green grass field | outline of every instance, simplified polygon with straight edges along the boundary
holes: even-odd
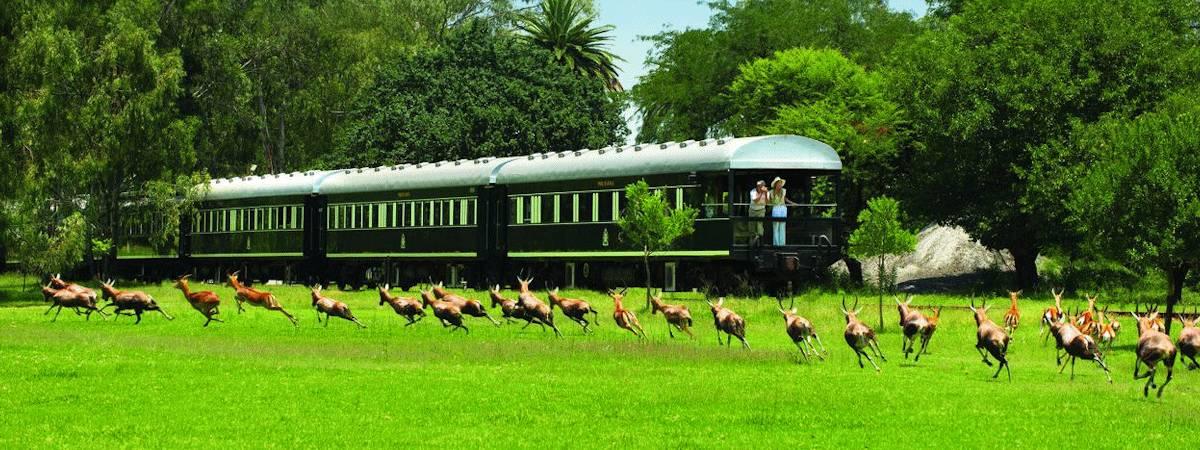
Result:
[[[636,310],[651,339],[642,344],[611,322],[612,302],[599,292],[568,292],[586,298],[603,311],[597,333],[586,336],[556,310],[565,338],[513,325],[494,327],[484,319],[467,318],[472,334],[448,333],[431,317],[411,328],[378,301],[375,291],[325,293],[348,303],[369,329],[336,319],[326,328],[317,324],[304,287],[270,287],[302,323],[296,330],[281,315],[256,308],[237,315],[231,288],[193,283],[193,290],[212,289],[222,296],[224,322],[201,328],[203,320],[169,284],[145,287],[177,320],[150,314],[136,327],[131,318],[86,321],[67,310],[52,324],[38,293],[19,293],[19,278],[1,277],[0,362],[0,447],[459,447],[811,447],[1047,447],[1063,445],[1101,447],[1195,445],[1200,416],[1200,371],[1188,371],[1180,364],[1162,399],[1142,399],[1142,382],[1131,380],[1136,329],[1126,316],[1117,348],[1107,356],[1116,382],[1109,385],[1095,363],[1078,363],[1074,382],[1055,372],[1053,349],[1037,337],[1037,319],[1046,299],[1024,301],[1023,320],[1010,351],[1013,379],[994,380],[974,349],[974,324],[967,310],[947,308],[928,354],[917,365],[901,359],[895,304],[887,299],[881,344],[888,358],[881,373],[860,368],[840,335],[844,324],[835,294],[804,295],[795,305],[820,331],[830,355],[824,362],[801,363],[772,300],[729,300],[725,302],[747,319],[751,351],[718,346],[708,309],[699,297],[676,296],[689,305],[696,320],[697,339],[669,339],[662,315],[651,316],[632,288],[626,305]],[[965,298],[920,295],[913,304],[965,305]],[[999,323],[1008,300],[995,297],[991,317]],[[862,314],[877,327],[875,299]]]

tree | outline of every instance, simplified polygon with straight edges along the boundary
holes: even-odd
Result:
[[[1199,41],[1195,30],[1197,3],[1189,0],[982,0],[955,4],[963,10],[900,48],[890,64],[890,89],[906,114],[917,142],[905,165],[905,197],[920,218],[960,226],[992,249],[1007,249],[1014,258],[1019,286],[1030,287],[1038,282],[1036,258],[1044,248],[1062,242],[1054,231],[1062,226],[1055,212],[1061,210],[1061,197],[1029,195],[1038,186],[1027,177],[1033,148],[1068,137],[1073,123],[1090,123],[1109,113],[1133,115],[1150,108],[1171,89],[1194,81],[1199,67],[1191,56]]]
[[[883,328],[882,311],[883,294],[885,286],[894,286],[896,268],[892,267],[889,271],[885,266],[885,255],[900,255],[912,252],[916,245],[916,235],[905,228],[902,222],[902,214],[900,202],[885,196],[872,198],[865,209],[858,214],[858,226],[849,238],[850,254],[858,258],[877,258],[877,285],[880,297],[880,327]]]
[[[730,87],[727,102],[732,108],[727,127],[736,135],[769,134],[798,134],[825,142],[837,150],[843,162],[843,173],[837,202],[841,211],[849,218],[848,229],[855,229],[854,219],[865,206],[868,198],[890,192],[902,136],[897,132],[902,116],[897,106],[887,98],[883,78],[848,59],[836,50],[797,48],[775,53],[771,58],[759,59],[744,65]],[[854,283],[862,283],[861,263],[852,258],[845,259]]]
[[[775,52],[797,47],[830,48],[840,51],[852,60],[869,68],[879,65],[898,43],[916,33],[919,29],[909,13],[891,11],[884,0],[758,0],[736,1],[709,1],[713,14],[708,28],[665,32],[643,38],[654,45],[646,61],[650,69],[631,90],[632,97],[642,115],[642,127],[638,137],[642,141],[682,140],[731,133],[724,123],[730,117],[727,91],[739,73],[739,66],[756,59],[769,57]]]
[[[1195,102],[1200,90],[1191,89],[1171,97],[1155,110],[1131,119],[1112,117],[1078,128],[1069,146],[1057,145],[1057,154],[1067,154],[1079,169],[1066,202],[1070,221],[1087,239],[1087,249],[1137,268],[1150,268],[1162,271],[1168,281],[1166,325],[1169,332],[1176,304],[1181,300],[1184,284],[1189,271],[1200,266],[1200,158],[1200,106]]]
[[[579,73],[602,80],[612,92],[622,90],[614,61],[622,60],[604,48],[612,38],[609,33],[615,28],[611,25],[593,26],[597,14],[588,11],[588,2],[577,0],[543,0],[534,11],[529,11],[518,16],[517,27],[523,31],[523,37],[533,44],[552,52],[556,61]]]
[[[617,222],[622,231],[622,239],[634,247],[641,248],[643,253],[643,262],[646,278],[646,293],[647,307],[650,307],[651,296],[650,291],[652,286],[649,262],[652,255],[656,252],[670,248],[680,238],[689,235],[694,232],[694,223],[699,211],[685,205],[679,205],[672,207],[666,199],[662,190],[651,190],[644,179],[626,186],[625,196],[628,203]]]
[[[322,161],[325,166],[368,166],[410,161],[436,161],[601,147],[620,141],[627,132],[620,113],[622,105],[610,97],[601,81],[580,75],[554,62],[550,53],[479,23],[450,36],[443,47],[423,50],[390,66],[357,101],[348,124],[341,132],[337,148]]]

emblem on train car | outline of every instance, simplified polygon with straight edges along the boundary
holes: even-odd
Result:
[[[607,229],[604,229],[602,235],[602,246],[606,247],[609,246],[609,234]]]
[[[406,234],[402,233],[400,237],[400,248],[402,249],[406,249]]]

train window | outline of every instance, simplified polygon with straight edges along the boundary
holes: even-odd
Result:
[[[242,208],[239,214],[240,228],[239,226],[240,231],[250,231],[250,218],[249,209]]]
[[[686,205],[684,201],[684,188],[675,188],[675,209],[682,209]]]
[[[580,222],[580,194],[576,193],[572,195],[572,222]]]
[[[606,222],[611,220],[610,213],[611,215],[611,203],[612,197],[610,195],[599,193],[595,193],[595,202],[592,207],[595,211],[595,222]]]
[[[541,223],[542,209],[542,196],[538,195],[530,196],[529,221],[532,224],[536,224]]]
[[[441,206],[441,214],[442,220],[441,225],[454,225],[454,217],[452,205],[452,201],[447,200],[439,202]]]
[[[295,207],[296,212],[294,215],[295,218],[294,223],[296,229],[300,229],[300,228],[304,227],[304,221],[305,211],[302,206]]]
[[[459,206],[459,215],[460,225],[470,225],[469,218],[469,205],[470,201],[466,199],[458,200]]]

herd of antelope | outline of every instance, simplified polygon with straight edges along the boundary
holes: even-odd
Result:
[[[1097,296],[1086,295],[1087,307],[1070,311],[1063,307],[1063,290],[1051,290],[1055,303],[1043,311],[1038,326],[1044,344],[1054,337],[1056,362],[1060,375],[1070,364],[1073,381],[1076,360],[1094,361],[1112,384],[1105,353],[1111,351],[1121,324],[1105,309],[1096,309]],[[1135,352],[1134,379],[1146,378],[1143,395],[1156,388],[1159,398],[1172,379],[1176,357],[1190,359],[1189,369],[1200,368],[1196,358],[1200,345],[1200,329],[1196,325],[1200,310],[1177,316],[1183,326],[1178,342],[1166,334],[1162,316],[1155,306],[1142,312],[1138,306],[1132,314],[1139,336]],[[533,279],[517,278],[517,299],[505,298],[498,284],[489,288],[490,308],[499,308],[505,324],[525,322],[523,329],[535,324],[561,338],[562,332],[554,322],[554,308],[581,327],[584,334],[591,334],[599,324],[599,311],[587,301],[560,295],[558,288],[546,290],[546,303],[530,288]],[[138,324],[144,312],[156,311],[169,320],[174,320],[150,295],[140,291],[120,291],[111,279],[101,283],[102,298],[110,303],[99,307],[96,291],[81,285],[65,281],[57,274],[41,289],[45,300],[52,303],[46,314],[58,308],[52,321],[56,321],[64,306],[89,319],[93,312],[107,318],[104,310],[113,307],[113,314],[135,316]],[[379,305],[388,305],[411,326],[424,319],[430,309],[443,327],[470,333],[463,316],[484,318],[497,327],[503,324],[492,317],[483,303],[448,291],[443,284],[430,282],[417,299],[392,295],[388,284],[378,287]],[[1018,302],[1021,291],[1009,292],[1010,308],[1004,313],[1002,326],[989,319],[987,302],[977,307],[972,299],[969,307],[976,324],[976,349],[987,366],[998,364],[992,379],[1004,371],[1012,378],[1007,351],[1021,320]],[[911,294],[903,300],[896,298],[904,359],[921,360],[938,326],[942,307],[931,307],[928,314],[913,306]],[[845,318],[844,339],[856,356],[859,367],[864,367],[863,357],[878,371],[882,370],[874,358],[887,362],[873,328],[858,318],[861,311],[857,299],[850,308],[843,297],[840,311]],[[805,362],[814,357],[823,360],[828,353],[811,321],[798,314],[793,301],[786,309],[781,299],[777,303],[787,334]],[[735,337],[747,351],[746,321],[720,299],[709,303],[719,345],[730,345]],[[281,313],[294,326],[300,326],[296,317],[286,310],[273,294],[243,285],[235,272],[227,275],[240,314],[246,304]],[[181,291],[185,300],[205,318],[204,326],[220,321],[220,296],[212,291],[191,291],[186,274],[175,279],[174,287]],[[692,314],[686,305],[664,303],[659,293],[651,298],[651,315],[663,314],[670,338],[678,331],[694,339]],[[311,305],[327,328],[330,317],[337,317],[366,328],[345,303],[323,295],[319,285],[311,287]],[[642,341],[648,338],[635,312],[624,307],[625,288],[606,292],[613,302],[613,323]],[[1157,385],[1157,371],[1160,364],[1167,369],[1164,381]]]

